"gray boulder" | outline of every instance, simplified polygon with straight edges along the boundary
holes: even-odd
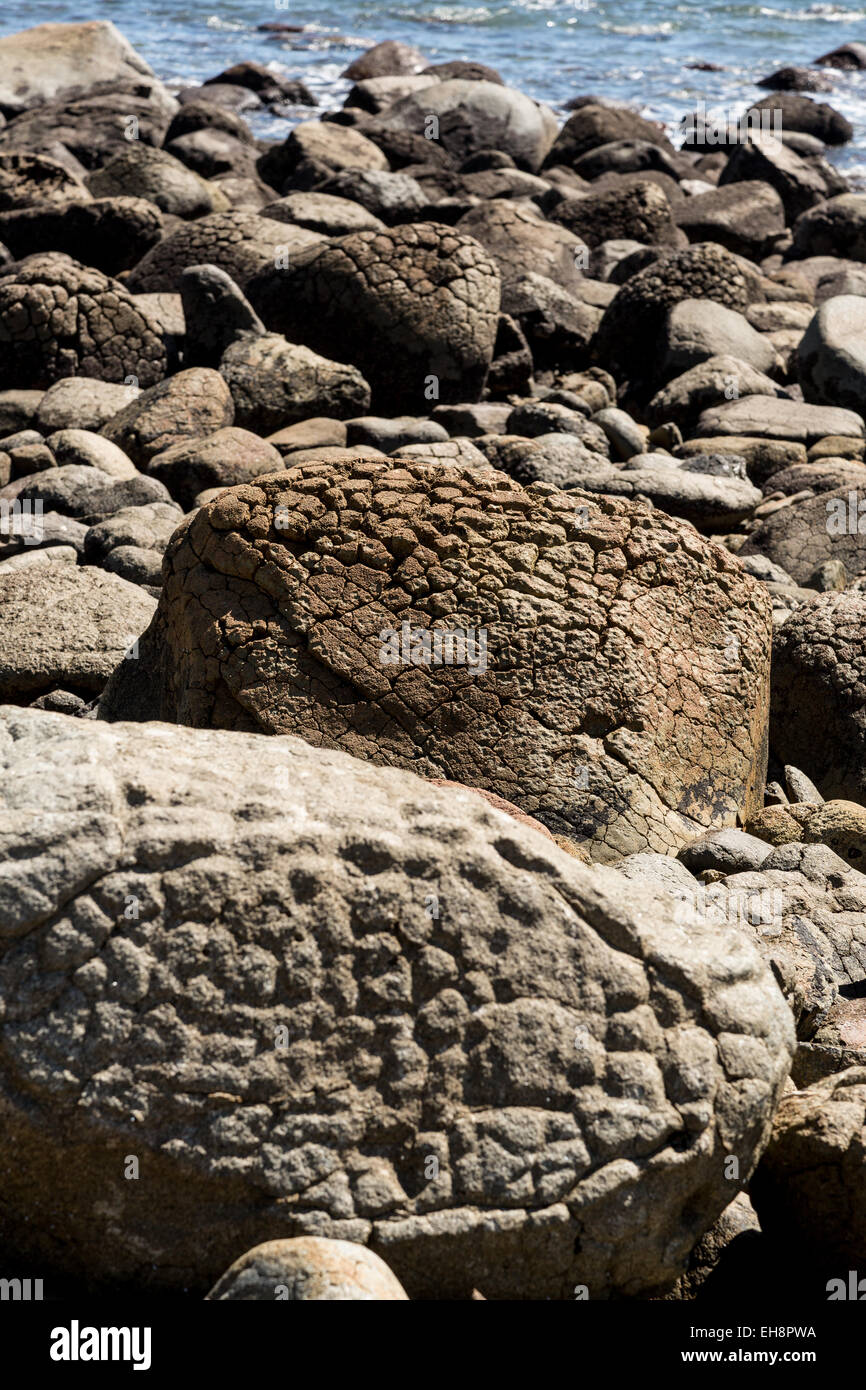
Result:
[[[306,347],[289,342],[279,333],[243,334],[223,353],[219,369],[231,392],[237,422],[245,428],[264,434],[272,433],[299,421],[318,416],[346,419],[369,408],[371,397],[370,388],[357,368],[341,361],[331,361]]]

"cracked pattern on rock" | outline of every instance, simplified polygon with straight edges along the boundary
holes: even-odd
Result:
[[[62,377],[81,376],[122,383],[127,377],[135,377],[139,386],[148,387],[163,379],[167,368],[166,347],[158,324],[132,297],[122,285],[97,270],[83,266],[63,254],[38,254],[16,264],[0,280],[0,388],[48,388]]]
[[[769,602],[764,591],[725,550],[644,503],[558,491],[543,482],[524,489],[495,470],[361,458],[348,453],[332,461],[302,464],[217,498],[177,532],[167,552],[163,598],[141,650],[154,687],[152,716],[198,726],[295,733],[360,757],[488,788],[606,861],[645,848],[673,851],[703,828],[728,825],[760,804],[765,766],[770,634]],[[468,629],[478,644],[486,633],[486,670],[466,664],[383,664],[383,632],[413,628]],[[103,707],[105,717],[122,717],[131,693],[129,673],[119,672]]]
[[[416,223],[379,232],[367,231],[343,237],[307,255],[293,269],[264,272],[247,286],[248,297],[268,328],[327,357],[356,365],[372,388],[374,409],[380,414],[428,413],[430,396],[424,394],[432,377],[437,380],[440,403],[478,400],[493,353],[500,307],[500,275],[495,263],[477,241],[436,223]]]
[[[303,228],[278,222],[251,212],[237,211],[207,215],[176,229],[143,257],[126,280],[129,288],[133,293],[175,292],[180,271],[195,265],[212,264],[223,270],[243,289],[251,277],[268,266],[274,267],[276,256],[283,251],[289,257],[322,240],[316,233]]]
[[[149,725],[111,725],[7,708],[0,719],[2,873],[0,878],[0,1208],[5,1248],[75,1273],[204,1291],[237,1253],[264,1239],[310,1235],[352,1239],[381,1253],[412,1296],[566,1298],[580,1281],[597,1297],[653,1291],[677,1278],[694,1243],[731,1198],[725,1159],[735,1154],[745,1179],[764,1144],[795,1046],[789,1010],[743,932],[671,923],[672,904],[598,866],[588,868],[476,797],[287,739]],[[139,1156],[140,1181],[123,1180],[127,1154]]]

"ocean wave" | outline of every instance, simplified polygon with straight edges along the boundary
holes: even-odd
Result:
[[[818,4],[809,7],[805,10],[795,11],[780,10],[765,6],[759,9],[760,15],[787,22],[801,22],[817,20],[832,23],[851,23],[866,19],[866,11],[859,9],[848,9],[831,4]]]
[[[678,31],[681,26],[670,21],[664,21],[657,24],[635,24],[625,25],[603,22],[600,26],[604,31],[634,37],[668,36]]]

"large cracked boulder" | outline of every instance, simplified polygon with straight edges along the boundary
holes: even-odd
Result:
[[[738,553],[743,556],[761,554],[785,570],[797,584],[805,586],[819,566],[828,561],[841,560],[849,576],[866,573],[866,520],[858,509],[858,503],[862,508],[864,493],[855,491],[848,484],[786,506],[767,516],[751,534]],[[862,520],[863,532],[858,529]]]
[[[210,264],[222,269],[243,289],[251,278],[264,268],[288,261],[301,250],[322,241],[320,236],[304,228],[283,224],[249,211],[212,213],[179,227],[150,250],[140,261],[127,278],[128,288],[134,293],[169,293],[178,290],[180,273],[191,266]]]
[[[235,1257],[262,1241],[309,1236],[351,1240],[380,1254],[411,1297],[571,1298],[578,1283],[594,1298],[655,1292],[674,1283],[696,1241],[731,1199],[730,1158],[747,1179],[764,1145],[795,1046],[789,1012],[771,975],[742,931],[672,923],[672,901],[577,860],[479,799],[288,738],[88,721],[10,707],[0,717],[2,873],[0,877],[0,1235],[5,1255],[93,1281],[206,1292]]]
[[[163,233],[161,212],[153,203],[141,198],[124,196],[34,206],[0,213],[0,241],[17,258],[41,252],[59,251],[87,266],[113,276],[131,268],[159,241]]]
[[[374,409],[381,414],[427,413],[431,399],[447,403],[479,398],[494,350],[500,305],[500,276],[496,264],[476,240],[436,223],[417,223],[380,232],[360,232],[311,250],[288,269],[271,269],[257,276],[245,289],[252,304],[268,328],[333,360],[352,363],[371,385]],[[277,223],[269,224],[285,231],[296,230]]]
[[[784,753],[786,762],[799,766],[827,797],[866,803],[866,705],[863,692],[866,687],[866,593],[850,591],[817,595],[802,606],[778,629],[773,654],[772,726],[774,746]]]
[[[121,284],[97,270],[83,266],[64,255],[50,253],[28,257],[0,277],[0,385],[4,389],[18,387],[48,389],[59,377],[83,376],[120,384],[132,377],[136,385],[147,388],[163,379],[167,368],[166,346],[158,324]]]
[[[18,211],[39,205],[62,207],[71,200],[88,201],[91,196],[84,182],[56,160],[35,154],[0,153],[0,212]]]
[[[602,860],[648,848],[671,851],[704,828],[726,825],[760,805],[764,771],[770,624],[767,595],[729,554],[698,537],[690,527],[642,504],[557,490],[539,482],[525,490],[497,471],[405,458],[393,462],[353,457],[348,450],[331,461],[305,463],[214,500],[178,531],[166,555],[166,578],[159,610],[143,644],[144,664],[133,683],[122,669],[103,703],[104,718],[155,717],[198,726],[298,734],[316,744],[343,748],[358,757],[493,790]]]

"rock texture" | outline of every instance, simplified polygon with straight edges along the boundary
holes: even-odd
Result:
[[[288,732],[365,757],[493,790],[602,859],[647,848],[672,850],[703,829],[733,824],[736,814],[758,808],[764,773],[770,610],[763,588],[721,549],[699,539],[691,528],[641,504],[560,492],[542,483],[524,489],[497,472],[404,458],[393,462],[359,459],[347,451],[330,462],[304,464],[208,504],[175,538],[166,556],[166,580],[158,615],[143,645],[152,687],[119,676],[105,700],[104,715],[166,718],[198,726]],[[465,645],[433,652],[431,630],[466,630]],[[402,653],[402,624],[422,632],[415,655]]]
[[[370,1250],[357,1244],[314,1237],[270,1241],[256,1247],[234,1262],[206,1297],[211,1301],[407,1301],[407,1295],[385,1263]]]
[[[241,1247],[300,1235],[352,1240],[380,1254],[412,1297],[568,1298],[579,1282],[596,1298],[661,1290],[681,1273],[690,1248],[731,1199],[727,1158],[747,1177],[763,1147],[794,1049],[790,1016],[770,975],[741,931],[672,924],[670,900],[624,889],[621,875],[583,865],[473,796],[457,806],[452,792],[294,740],[156,726],[111,726],[39,711],[5,709],[0,720],[3,868],[0,878],[0,980],[2,988],[0,1219],[4,1251],[96,1280],[135,1278],[140,1287],[207,1290]]]

